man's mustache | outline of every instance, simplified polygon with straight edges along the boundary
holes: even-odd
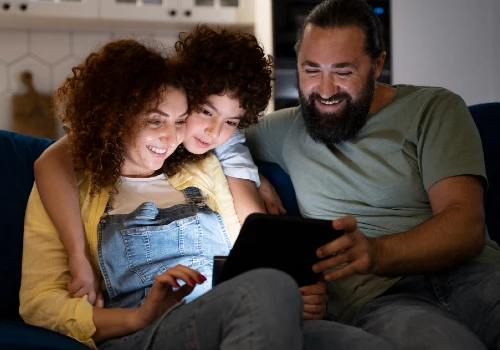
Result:
[[[329,102],[337,100],[346,99],[350,99],[350,95],[344,92],[338,93],[335,94],[326,99],[321,97],[318,93],[314,92],[309,96],[309,101],[316,101],[314,100],[320,101],[324,101]]]

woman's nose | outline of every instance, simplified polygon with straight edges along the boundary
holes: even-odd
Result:
[[[161,142],[164,144],[169,147],[177,147],[183,140],[183,135],[179,135],[179,133],[176,127],[172,127],[166,128],[160,137]]]

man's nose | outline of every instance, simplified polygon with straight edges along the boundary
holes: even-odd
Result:
[[[317,93],[324,99],[328,99],[334,95],[339,91],[339,89],[334,76],[331,74],[323,74],[320,76],[320,80],[317,89]]]

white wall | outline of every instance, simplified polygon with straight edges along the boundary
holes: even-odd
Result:
[[[485,102],[500,101],[500,0],[392,0],[392,64],[393,82],[446,87],[462,96],[468,105]]]
[[[491,20],[493,24],[492,39],[492,59],[493,71],[492,78],[493,82],[492,93],[492,101],[500,101],[500,0],[492,0]]]
[[[12,95],[25,92],[20,82],[20,73],[26,70],[32,71],[35,89],[44,94],[51,94],[64,80],[71,72],[71,68],[79,63],[93,50],[110,40],[125,37],[133,37],[147,39],[153,38],[161,43],[167,48],[171,47],[177,38],[178,30],[164,31],[156,33],[144,32],[105,31],[18,29],[0,28],[0,129],[12,130],[12,112],[11,99]],[[59,135],[64,134],[60,123],[57,131]]]

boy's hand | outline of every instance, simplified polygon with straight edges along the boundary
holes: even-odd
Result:
[[[267,213],[271,214],[280,215],[285,215],[286,211],[283,206],[281,200],[272,184],[263,176],[259,173],[261,184],[258,188],[258,192],[261,198],[264,203]]]
[[[69,267],[71,275],[71,279],[68,283],[68,290],[72,296],[72,297],[79,298],[87,295],[89,303],[96,306],[102,306],[103,302],[102,294],[99,289],[98,279],[95,275],[90,262],[86,255],[75,255],[69,257]]]
[[[323,318],[326,311],[326,304],[328,299],[326,286],[325,283],[320,281],[314,285],[302,287],[301,286],[300,290],[303,296],[304,307],[303,318],[307,320],[320,320]]]

